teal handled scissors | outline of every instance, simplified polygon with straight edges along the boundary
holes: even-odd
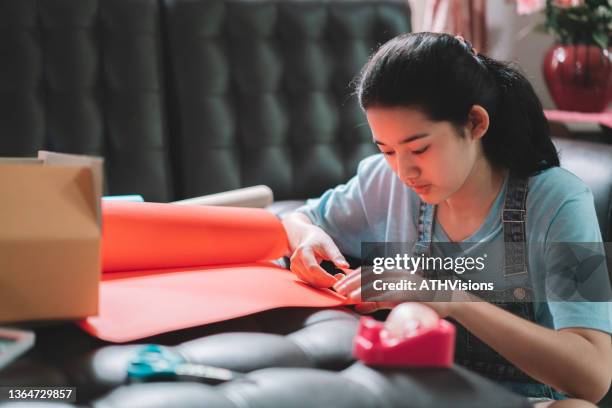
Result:
[[[190,363],[178,352],[163,346],[150,344],[144,346],[137,351],[134,357],[129,363],[127,373],[130,380],[138,382],[172,380],[192,380],[201,381],[210,384],[215,384],[230,381],[245,375],[226,369],[207,365]]]

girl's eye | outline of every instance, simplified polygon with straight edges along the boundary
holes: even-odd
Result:
[[[423,153],[428,150],[429,146],[427,146],[421,149],[416,151],[412,151],[413,154],[418,155],[422,154]]]
[[[382,154],[386,156],[392,156],[395,152],[392,151],[388,152],[384,152],[383,150]]]

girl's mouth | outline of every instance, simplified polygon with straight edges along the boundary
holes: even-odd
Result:
[[[425,194],[430,191],[431,184],[423,184],[425,185],[414,186],[410,187],[418,194]]]

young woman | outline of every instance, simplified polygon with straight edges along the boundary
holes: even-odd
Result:
[[[291,271],[316,287],[333,287],[340,293],[360,301],[359,269],[339,280],[318,266],[323,258],[342,268],[349,267],[342,254],[360,257],[360,242],[497,242],[506,243],[602,242],[591,191],[579,178],[561,168],[540,103],[528,81],[516,69],[474,51],[464,39],[444,34],[414,33],[394,38],[379,49],[363,69],[356,91],[381,154],[364,159],[359,165],[357,175],[346,184],[330,190],[283,219],[292,250]],[[440,316],[452,318],[458,325],[457,354],[458,362],[528,397],[562,399],[569,395],[596,403],[610,388],[612,364],[612,310],[609,302],[511,302],[512,306],[482,302],[429,302]],[[498,270],[490,266],[486,271],[505,288],[529,279],[535,286],[551,273],[551,251],[520,251],[511,256],[516,264],[501,263]],[[384,302],[374,307],[392,306],[393,302]],[[514,291],[519,300],[525,293]]]

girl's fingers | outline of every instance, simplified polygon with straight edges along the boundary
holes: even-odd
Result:
[[[350,266],[335,244],[330,239],[329,242],[325,242],[322,246],[316,249],[319,254],[329,261],[333,262],[336,267],[341,268],[347,268]]]
[[[291,259],[291,271],[296,274],[298,278],[310,284],[310,279],[308,273],[308,268],[304,264],[302,256],[297,256]]]
[[[306,270],[305,269],[301,260],[301,259],[296,257],[296,258],[291,260],[290,269],[298,278],[304,281],[308,282],[307,278],[304,272]]]
[[[353,301],[363,303],[362,301],[361,294],[361,289],[360,287],[350,292],[346,295],[345,296]]]
[[[336,283],[336,279],[322,268],[320,267],[313,250],[309,247],[302,249],[302,255],[301,260],[303,267],[303,272],[307,277],[306,281],[317,287],[329,288]]]
[[[360,287],[361,283],[360,275],[359,270],[355,270],[346,275],[344,278],[335,283],[333,287],[336,292],[345,296],[349,295],[352,292]]]
[[[348,270],[347,276],[352,276],[350,277],[359,276],[361,275],[361,267],[358,268],[353,270]]]

